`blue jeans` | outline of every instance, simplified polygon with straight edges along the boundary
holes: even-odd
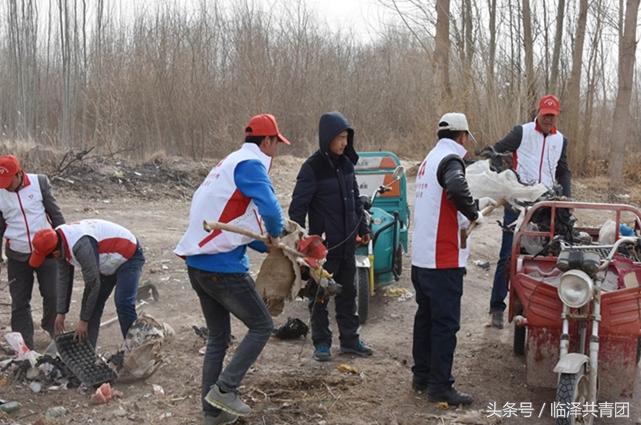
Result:
[[[97,300],[95,309],[89,321],[88,328],[88,340],[95,348],[97,342],[101,319],[106,302],[114,289],[115,287],[115,294],[114,298],[118,319],[123,337],[125,337],[130,327],[137,318],[137,314],[135,308],[138,285],[142,272],[142,268],[145,262],[142,249],[139,244],[133,256],[119,267],[113,275],[100,275],[100,292]]]
[[[508,290],[509,268],[514,232],[503,229],[502,241],[498,260],[494,277],[490,305],[490,312],[503,312],[506,307],[505,300]],[[519,217],[519,211],[508,206],[507,205],[504,209],[503,225],[507,225],[512,223]]]
[[[214,273],[188,267],[188,274],[192,287],[198,295],[208,330],[208,337],[202,372],[202,407],[205,412],[214,414],[220,412],[203,399],[213,385],[217,384],[222,391],[236,391],[245,375],[262,351],[270,337],[273,329],[273,321],[262,299],[256,290],[254,281],[248,273]],[[238,346],[232,358],[224,370],[222,366],[227,349],[231,332],[230,312],[250,329]]]
[[[413,333],[413,357],[414,363],[412,370],[415,382],[420,385],[426,385],[429,394],[438,394],[450,389],[454,383],[454,379],[451,373],[454,354],[457,342],[456,334],[460,328],[460,315],[461,299],[463,292],[463,277],[466,272],[464,268],[446,269],[429,269],[412,266],[411,277],[416,294],[416,300],[418,307],[415,317]]]

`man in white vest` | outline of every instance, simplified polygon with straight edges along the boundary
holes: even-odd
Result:
[[[466,245],[465,230],[472,221],[480,221],[482,215],[470,193],[465,177],[465,167],[463,159],[467,152],[464,146],[473,140],[465,114],[451,112],[442,116],[438,124],[438,142],[422,162],[417,175],[414,209],[414,229],[412,237],[412,282],[416,292],[417,311],[415,317],[413,336],[413,389],[419,392],[427,391],[430,401],[459,405],[471,404],[473,400],[470,395],[458,391],[453,387],[454,379],[451,373],[456,341],[456,334],[460,327],[460,314],[463,280],[469,249]]]
[[[252,409],[239,398],[238,391],[242,380],[265,346],[273,330],[273,322],[249,272],[248,258],[246,252],[248,246],[260,252],[266,252],[268,247],[265,243],[235,233],[216,230],[209,233],[203,229],[203,220],[232,224],[260,234],[266,234],[273,245],[283,230],[283,215],[268,174],[280,143],[291,144],[279,131],[275,117],[269,114],[261,114],[251,118],[245,129],[245,143],[215,166],[193,195],[188,227],[174,252],[186,260],[190,282],[199,299],[208,329],[208,340],[203,363],[202,380],[202,403],[205,425],[233,423],[240,416],[247,416]],[[230,335],[230,314],[242,321],[250,329],[223,371],[223,363]]]
[[[571,174],[567,160],[567,140],[557,129],[557,123],[560,112],[560,101],[553,95],[545,95],[540,99],[536,119],[532,122],[515,126],[507,135],[493,146],[494,150],[499,153],[512,153],[512,167],[523,184],[533,184],[542,183],[551,190],[557,183],[561,186],[563,196],[571,197]],[[513,236],[512,231],[504,230],[498,261],[494,277],[493,286],[490,303],[490,325],[501,330],[504,325],[503,317],[506,306],[504,300],[508,292],[509,260],[512,246]],[[503,221],[506,226],[514,222],[518,217],[518,211],[506,205],[504,212],[504,217]]]
[[[28,262],[32,249],[32,238],[38,230],[51,228],[64,223],[64,218],[54,196],[48,178],[43,175],[27,173],[23,171],[17,158],[12,155],[2,155],[0,159],[0,238],[4,237],[6,241],[5,251],[7,258],[9,287],[11,298],[11,327],[13,331],[21,333],[28,347],[34,349],[34,329],[30,306],[35,272],[43,304],[41,327],[53,336],[56,309],[56,293],[57,263],[52,260],[47,260],[39,268],[32,268]],[[2,248],[0,243],[0,253]]]
[[[142,249],[136,237],[127,229],[117,224],[105,220],[95,219],[88,219],[68,224],[64,224],[53,229],[43,229],[36,233],[33,240],[33,250],[29,262],[32,267],[37,267],[44,262],[46,258],[54,258],[60,260],[57,293],[57,314],[55,322],[55,334],[64,332],[66,315],[69,310],[72,293],[74,272],[76,267],[80,268],[85,285],[81,302],[79,320],[76,326],[75,335],[80,341],[86,339],[96,348],[101,318],[107,300],[115,289],[114,299],[121,332],[124,338],[137,316],[135,305],[138,286],[145,260]]]

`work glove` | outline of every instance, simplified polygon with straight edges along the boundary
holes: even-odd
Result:
[[[474,222],[478,225],[480,225],[484,223],[485,219],[480,209],[478,212],[478,216]]]
[[[479,210],[483,210],[489,206],[494,206],[498,203],[495,200],[489,197],[482,197],[477,200]]]

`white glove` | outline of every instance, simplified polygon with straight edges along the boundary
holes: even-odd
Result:
[[[491,206],[495,206],[497,203],[495,200],[489,197],[483,197],[478,199],[478,206],[479,210],[483,210],[487,207],[491,205]]]
[[[478,225],[480,225],[484,223],[485,219],[480,209],[478,212],[478,216],[474,222]]]

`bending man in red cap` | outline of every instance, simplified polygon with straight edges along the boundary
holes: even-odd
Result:
[[[203,229],[203,220],[232,224],[260,234],[265,231],[272,240],[279,237],[283,229],[282,212],[268,174],[279,143],[290,143],[279,131],[275,118],[267,113],[252,117],[245,129],[245,143],[215,166],[194,194],[191,205],[188,228],[175,250],[176,254],[185,258],[192,287],[198,296],[207,325],[209,335],[203,364],[202,387],[204,425],[233,423],[239,416],[248,415],[252,410],[239,398],[238,389],[246,373],[262,351],[272,332],[273,324],[271,317],[250,275],[246,250],[248,246],[263,253],[268,249],[264,243],[235,233],[216,231],[208,232]],[[230,334],[230,313],[250,328],[225,369],[222,368]]]
[[[560,101],[553,95],[545,95],[540,99],[537,116],[533,122],[515,126],[506,136],[494,145],[494,149],[499,153],[512,153],[514,170],[523,184],[534,184],[541,183],[551,189],[558,183],[562,188],[563,196],[571,197],[571,174],[567,160],[567,140],[557,129],[557,122],[560,111]],[[511,231],[504,230],[502,240],[499,257],[495,273],[490,305],[490,323],[492,327],[503,329],[503,313],[506,307],[504,300],[507,294],[508,288],[509,259],[512,246],[513,235]],[[503,223],[507,225],[513,223],[518,217],[518,210],[505,206]]]
[[[37,276],[39,289],[43,302],[42,328],[53,335],[56,310],[56,293],[57,263],[52,260],[47,260],[39,268],[32,268],[28,263],[32,248],[31,240],[36,232],[42,229],[48,229],[65,223],[64,218],[54,196],[48,178],[43,175],[26,173],[22,170],[18,160],[12,155],[0,156],[0,236],[6,239],[6,255],[8,259],[8,276],[10,292],[12,302],[11,321],[12,330],[21,333],[25,342],[30,348],[34,349],[34,329],[30,306],[35,272]]]
[[[59,226],[55,229],[43,229],[36,233],[33,240],[33,250],[29,262],[32,267],[37,267],[48,258],[60,259],[58,284],[57,313],[55,321],[55,333],[62,333],[65,329],[65,315],[69,312],[75,267],[80,267],[85,284],[80,311],[80,319],[76,326],[76,337],[82,340],[87,339],[96,348],[101,318],[107,300],[115,288],[115,303],[118,318],[123,338],[137,317],[135,307],[137,288],[145,260],[142,249],[136,237],[127,229],[117,224],[105,220],[89,219]]]

